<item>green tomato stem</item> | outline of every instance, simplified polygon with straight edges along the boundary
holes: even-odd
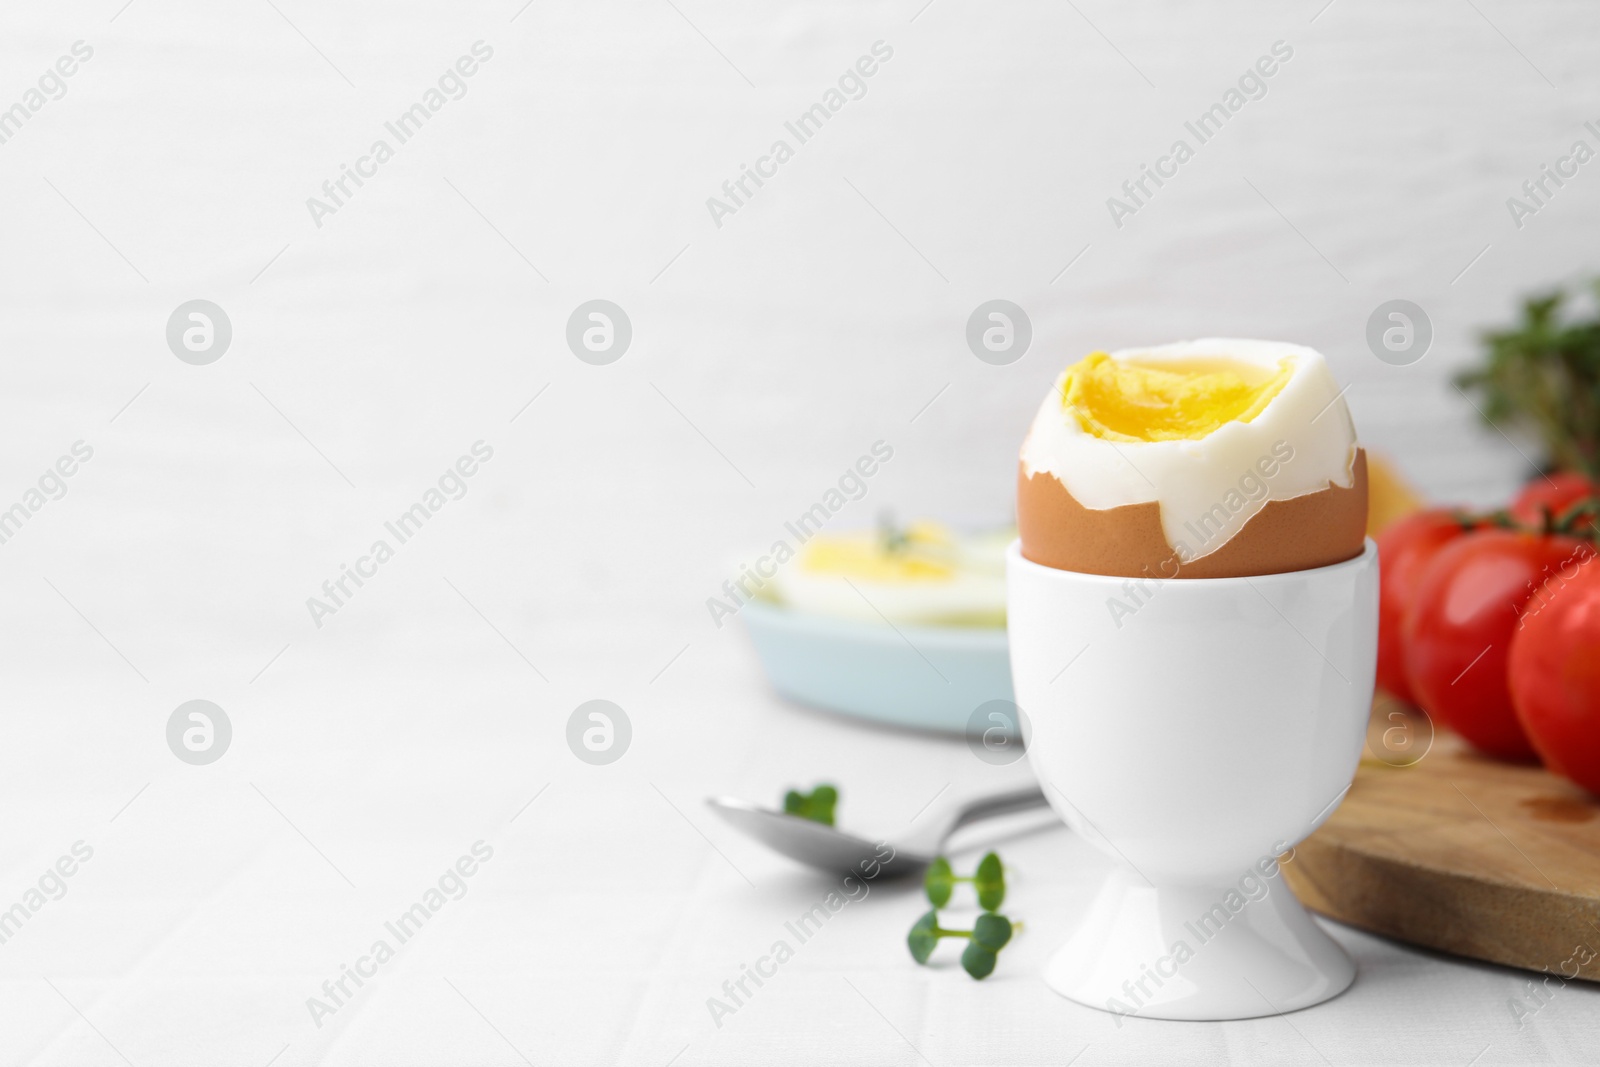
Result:
[[[1577,501],[1557,514],[1548,505],[1540,504],[1540,518],[1532,524],[1519,521],[1505,508],[1487,512],[1475,512],[1459,509],[1452,513],[1453,519],[1465,530],[1469,531],[1483,526],[1542,536],[1563,535],[1600,544],[1600,496],[1591,496]]]

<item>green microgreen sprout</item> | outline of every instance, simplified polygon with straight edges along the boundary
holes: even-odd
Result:
[[[1005,898],[1004,868],[998,855],[991,851],[984,856],[971,877],[956,876],[946,857],[936,857],[925,872],[924,891],[935,907],[917,919],[907,936],[908,949],[919,964],[927,964],[941,938],[957,937],[969,940],[961,957],[962,968],[974,979],[981,980],[994,971],[999,953],[1020,926],[996,911]],[[937,909],[948,904],[957,882],[971,883],[984,910],[975,922],[972,930],[955,930],[939,926]]]
[[[948,904],[957,879],[947,859],[941,856],[935,858],[925,872],[924,887],[926,896],[935,907],[943,907]]]
[[[1000,951],[1011,939],[1015,929],[1021,929],[1004,916],[993,912],[986,912],[978,917],[972,930],[954,930],[940,927],[936,910],[930,910],[918,919],[908,934],[907,943],[913,958],[920,964],[926,964],[941,938],[949,937],[964,938],[969,941],[961,956],[962,967],[974,979],[981,980],[993,972]]]
[[[985,911],[992,912],[996,911],[1004,899],[1006,890],[1002,864],[997,854],[991,851],[982,858],[971,881],[976,892],[980,905]]]
[[[830,784],[818,784],[809,794],[790,789],[784,797],[784,813],[831,826],[835,825],[835,808],[838,798],[837,788]]]
[[[891,556],[902,554],[910,547],[910,541],[907,530],[897,525],[892,511],[881,511],[878,521],[878,537],[884,553]]]
[[[959,882],[972,883],[981,907],[987,911],[996,911],[1004,899],[1006,890],[1002,863],[997,854],[991,851],[984,856],[972,877],[955,876],[947,859],[938,856],[929,866],[924,877],[924,888],[929,901],[937,907],[945,907],[951,898],[955,884]]]

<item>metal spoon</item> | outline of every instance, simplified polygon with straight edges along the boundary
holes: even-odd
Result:
[[[946,811],[941,819],[936,812],[918,829],[898,841],[881,843],[856,836],[821,823],[728,797],[707,798],[708,805],[734,827],[799,863],[832,873],[859,873],[875,862],[883,865],[884,876],[899,876],[919,871],[936,857],[949,837],[958,829],[981,820],[1044,806],[1047,800],[1039,787],[976,798]],[[892,848],[892,864],[884,853],[882,843]]]

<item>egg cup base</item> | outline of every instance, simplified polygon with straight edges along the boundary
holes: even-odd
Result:
[[[1262,880],[1267,892],[1233,913],[1225,902],[1238,899],[1237,885],[1153,887],[1129,867],[1118,866],[1108,875],[1077,931],[1049,960],[1043,975],[1053,992],[1079,1003],[1120,1016],[1195,1021],[1246,1019],[1303,1009],[1333,998],[1352,984],[1356,967],[1347,955],[1314,921],[1279,877]]]

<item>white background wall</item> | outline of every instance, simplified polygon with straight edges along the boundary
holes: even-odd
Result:
[[[1440,3],[1303,5],[1007,5],[1003,14],[953,0],[915,5],[530,5],[400,5],[298,10],[137,0],[132,5],[60,4],[11,10],[3,43],[8,102],[78,38],[97,49],[69,89],[0,150],[7,223],[0,274],[7,352],[0,482],[21,493],[36,469],[79,436],[101,449],[89,477],[11,556],[92,553],[118,514],[122,546],[163,524],[174,552],[137,568],[142,601],[201,591],[189,614],[206,629],[255,618],[297,624],[301,596],[432,472],[480,436],[500,444],[504,463],[467,504],[477,536],[496,538],[557,612],[604,594],[697,608],[727,549],[766,535],[878,436],[894,442],[898,456],[852,520],[880,508],[1003,519],[1010,507],[1012,458],[1030,411],[1059,366],[1093,348],[1214,334],[1296,339],[1328,353],[1370,446],[1395,455],[1418,484],[1443,497],[1493,498],[1526,474],[1526,465],[1443,381],[1527,290],[1583,276],[1599,186],[1586,171],[1518,233],[1503,201],[1600,116],[1586,6]],[[1104,201],[1280,38],[1296,52],[1254,101],[1120,232]],[[703,203],[880,38],[896,51],[870,85],[739,214],[715,228]],[[317,230],[304,203],[480,37],[496,57],[347,207]],[[233,352],[209,369],[182,366],[165,350],[161,328],[173,306],[197,296],[218,301],[236,322]],[[569,310],[595,295],[619,301],[637,326],[633,351],[609,369],[580,365],[560,342]],[[1438,330],[1431,355],[1409,369],[1380,365],[1362,342],[1367,314],[1397,295],[1422,303]],[[1032,351],[1008,369],[980,365],[962,343],[966,315],[994,295],[1020,302],[1036,322]],[[266,395],[356,484],[353,491],[262,401]],[[661,398],[664,393],[757,487],[751,490]],[[692,529],[686,555],[664,568],[658,545]],[[149,281],[143,280],[46,183],[47,178]],[[508,416],[548,381],[550,391],[513,427]],[[106,422],[146,381],[151,387],[113,426]],[[912,426],[907,421],[947,382],[953,386]]]

